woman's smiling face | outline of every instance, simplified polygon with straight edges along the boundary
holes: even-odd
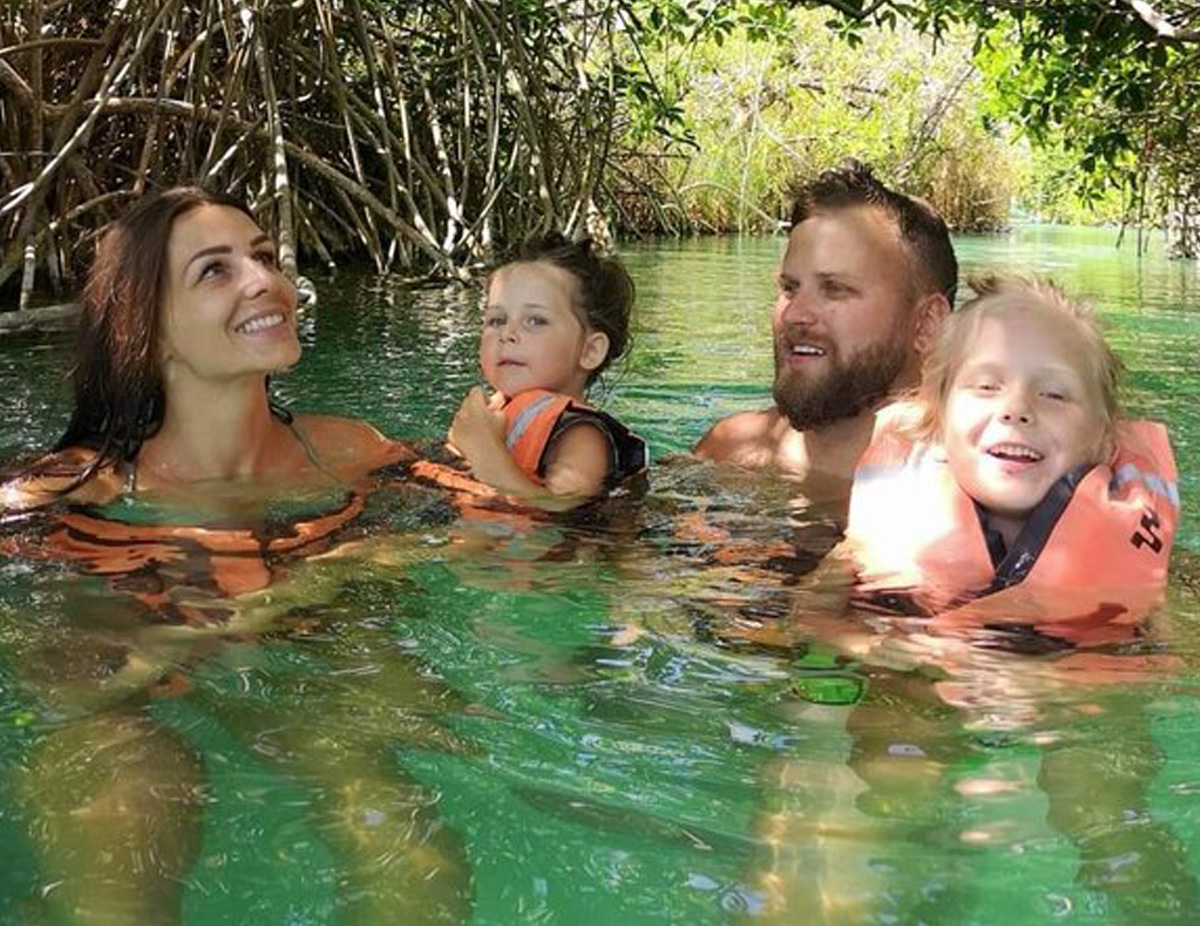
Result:
[[[299,359],[300,348],[296,332],[297,292],[279,269],[274,242],[244,213],[231,207],[205,204],[186,212],[173,222],[168,240],[166,275],[163,286],[162,357],[170,378],[183,373],[201,379],[223,379],[248,374],[263,374],[290,366]]]
[[[941,435],[951,472],[964,491],[998,518],[1022,521],[1059,478],[1079,464],[1099,462],[1105,445],[1105,416],[1099,383],[1076,320],[1035,305],[985,315],[965,345],[962,360],[952,380],[943,413]]]

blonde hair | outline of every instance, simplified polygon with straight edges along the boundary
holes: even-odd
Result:
[[[937,440],[941,434],[944,413],[952,384],[978,329],[985,319],[1016,310],[1056,313],[1073,321],[1085,347],[1091,383],[1096,385],[1103,419],[1101,439],[1097,446],[1101,454],[1112,445],[1120,412],[1117,387],[1124,367],[1105,341],[1091,305],[1070,299],[1057,284],[1047,278],[1009,274],[986,274],[968,279],[974,295],[946,319],[936,342],[924,361],[921,379],[907,418],[912,436],[921,440]]]

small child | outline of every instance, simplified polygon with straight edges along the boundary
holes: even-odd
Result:
[[[1044,280],[993,276],[971,281],[977,295],[947,319],[939,341],[927,359],[916,399],[881,411],[871,445],[859,465],[852,491],[847,540],[860,568],[860,592],[880,603],[901,600],[931,614],[976,598],[989,603],[982,611],[1016,621],[1013,593],[983,599],[1019,584],[1023,605],[1036,590],[1041,615],[1051,620],[1093,615],[1099,608],[1109,619],[1152,603],[1163,590],[1179,505],[1175,465],[1165,429],[1160,423],[1120,421],[1116,390],[1121,365],[1104,340],[1089,309],[1069,300],[1054,284]]]
[[[480,364],[485,378],[496,392],[489,401],[478,386],[467,395],[450,428],[449,441],[465,459],[475,477],[503,493],[554,508],[569,508],[596,497],[646,467],[646,444],[610,415],[590,408],[584,401],[589,386],[627,348],[634,287],[626,270],[616,259],[595,254],[589,239],[571,243],[558,233],[527,241],[517,259],[497,269],[490,278],[480,348]]]

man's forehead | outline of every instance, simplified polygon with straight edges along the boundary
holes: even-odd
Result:
[[[793,228],[789,235],[788,250],[789,254],[795,251],[812,253],[828,260],[870,258],[904,252],[903,241],[899,227],[893,217],[880,208],[872,206],[852,206],[815,212]]]

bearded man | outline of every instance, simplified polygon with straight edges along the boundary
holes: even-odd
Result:
[[[697,456],[753,468],[775,469],[812,487],[826,482],[843,489],[871,436],[874,411],[896,391],[916,384],[922,357],[952,306],[957,279],[957,263],[945,223],[926,203],[886,188],[864,164],[850,161],[797,189],[786,251],[778,275],[778,294],[772,317],[775,359],[774,408],[737,414],[716,423],[694,449]]]

